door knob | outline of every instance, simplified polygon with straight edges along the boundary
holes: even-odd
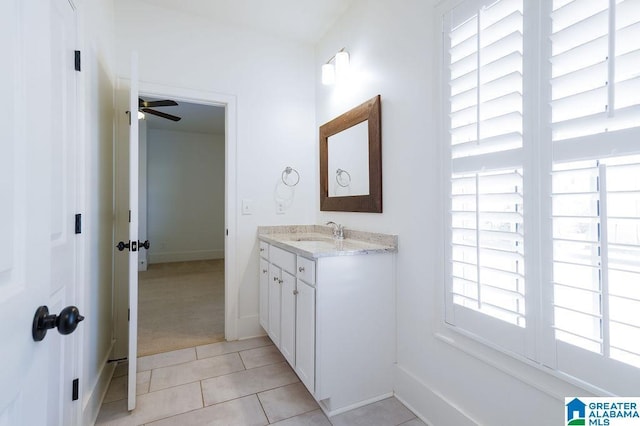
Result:
[[[123,251],[126,247],[127,249],[130,247],[130,243],[128,242],[126,243],[122,241],[121,241],[115,246],[117,247],[119,251]]]
[[[144,248],[148,250],[150,248],[150,244],[149,240],[145,240],[144,242],[138,241],[138,244],[139,248]]]
[[[59,315],[49,315],[49,311],[47,306],[40,306],[35,312],[32,328],[32,336],[35,342],[43,340],[46,335],[48,329],[57,328],[59,333],[65,335],[72,333],[77,327],[78,323],[84,320],[84,316],[80,315],[78,308],[74,306],[69,306],[63,309]]]

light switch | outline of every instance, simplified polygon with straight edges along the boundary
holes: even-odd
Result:
[[[251,199],[243,199],[242,202],[242,214],[245,215],[249,215],[253,214],[253,203]]]

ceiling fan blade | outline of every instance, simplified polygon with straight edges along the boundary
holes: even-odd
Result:
[[[171,120],[176,122],[181,120],[181,117],[157,111],[147,108],[142,108],[142,111],[156,116]]]
[[[179,104],[178,103],[172,100],[146,101],[140,98],[139,99],[139,108],[151,108],[155,107],[172,106],[176,106]]]

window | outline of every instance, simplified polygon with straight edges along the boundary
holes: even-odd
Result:
[[[467,0],[444,15],[444,67],[447,139],[448,226],[446,322],[488,342],[621,395],[629,391],[631,385],[619,384],[621,377],[640,379],[640,267],[640,67],[640,0],[542,0],[525,5],[523,0]],[[537,29],[529,35],[525,28]]]

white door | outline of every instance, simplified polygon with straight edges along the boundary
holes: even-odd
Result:
[[[82,234],[76,235],[75,216],[78,211],[77,206],[78,163],[76,142],[77,138],[77,84],[78,72],[74,69],[75,62],[74,51],[77,47],[76,27],[76,16],[68,0],[50,1],[51,9],[50,27],[51,95],[50,108],[52,116],[49,140],[51,155],[51,165],[49,182],[51,186],[50,238],[51,256],[51,276],[48,307],[51,314],[59,314],[68,304],[77,306],[76,279],[76,243]],[[79,373],[77,366],[78,352],[81,346],[76,332],[62,337],[54,328],[47,336],[48,353],[57,355],[49,358],[48,417],[51,424],[75,424],[80,401],[72,402],[72,383]]]
[[[136,405],[137,344],[138,304],[138,203],[139,157],[138,122],[138,59],[137,54],[133,52],[131,60],[131,74],[129,100],[129,116],[130,120],[129,135],[129,208],[130,212],[129,227],[129,239],[130,243],[129,252],[128,278],[129,282],[129,313],[128,384],[128,410],[133,410]]]
[[[67,0],[57,0],[43,3],[9,0],[2,3],[0,14],[0,48],[5,59],[0,70],[0,128],[2,132],[0,147],[0,309],[0,340],[3,348],[0,366],[0,425],[74,424],[79,401],[71,402],[72,378],[76,370],[75,335],[61,336],[55,329],[49,330],[44,339],[36,342],[32,335],[33,314],[40,305],[48,305],[51,314],[58,314],[63,306],[74,301],[75,291],[75,188],[75,115],[76,91],[73,65],[76,23],[74,12]]]

